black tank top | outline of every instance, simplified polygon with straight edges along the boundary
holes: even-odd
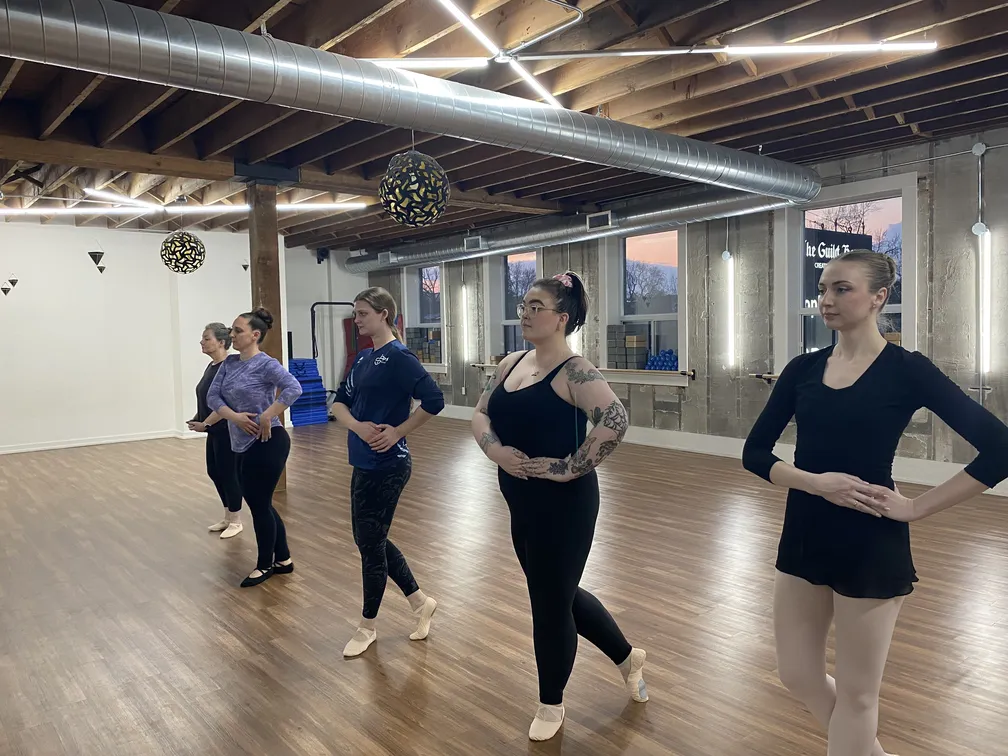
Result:
[[[542,380],[520,389],[509,391],[504,388],[504,376],[488,400],[487,411],[493,430],[503,445],[513,447],[531,458],[544,457],[563,459],[573,454],[586,439],[587,417],[585,412],[562,399],[553,389],[551,382],[572,356],[559,365]],[[528,354],[526,351],[515,363],[511,370]]]

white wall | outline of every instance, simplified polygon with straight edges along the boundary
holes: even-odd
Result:
[[[367,274],[351,274],[342,266],[349,253],[333,251],[328,259],[319,265],[314,251],[301,247],[286,250],[285,261],[287,305],[286,310],[287,329],[292,332],[293,358],[308,358],[312,357],[310,317],[310,308],[313,303],[323,301],[352,301],[353,297],[368,286]],[[352,316],[352,307],[319,307],[316,311],[316,331],[319,351],[318,366],[327,390],[335,390],[342,379],[346,356],[345,341],[342,320]]]
[[[249,274],[241,267],[248,259],[248,235],[198,232],[207,247],[207,261],[197,272],[183,276],[170,272],[159,259],[162,234],[11,222],[0,224],[0,278],[18,277],[18,284],[0,303],[0,395],[5,399],[0,431],[0,453],[179,435],[195,411],[195,386],[208,362],[198,346],[203,326],[212,320],[227,323],[251,305]],[[100,275],[87,252],[104,250],[105,273]]]

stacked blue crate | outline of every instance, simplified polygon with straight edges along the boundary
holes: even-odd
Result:
[[[289,359],[289,370],[302,386],[303,393],[290,409],[291,421],[295,427],[306,425],[328,423],[327,393],[319,373],[316,360],[312,359]]]

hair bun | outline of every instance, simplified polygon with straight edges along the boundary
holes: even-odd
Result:
[[[267,330],[271,329],[273,324],[273,316],[268,310],[262,307],[258,307],[253,310],[253,314],[265,324]]]

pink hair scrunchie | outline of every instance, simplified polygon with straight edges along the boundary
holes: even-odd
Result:
[[[558,274],[554,276],[554,279],[560,281],[565,287],[570,288],[574,285],[571,278],[568,274]]]

